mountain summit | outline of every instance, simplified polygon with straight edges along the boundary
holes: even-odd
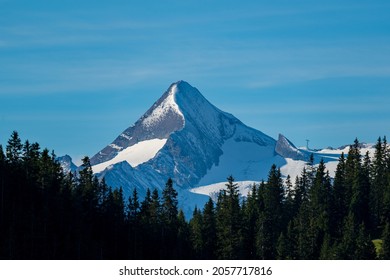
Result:
[[[182,207],[192,209],[197,202],[199,206],[207,199],[203,196],[199,202],[199,195],[191,193],[189,189],[196,187],[225,182],[227,176],[233,174],[237,180],[241,181],[265,179],[271,165],[275,163],[281,166],[287,161],[275,151],[277,141],[261,132],[247,126],[231,114],[222,111],[210,103],[200,92],[185,81],[180,81],[172,84],[164,94],[146,112],[134,125],[126,129],[111,143],[91,158],[92,169],[100,177],[105,177],[108,184],[114,187],[122,186],[126,195],[130,194],[133,188],[137,188],[140,195],[145,194],[147,188],[162,190],[169,176],[173,179],[181,197]]]

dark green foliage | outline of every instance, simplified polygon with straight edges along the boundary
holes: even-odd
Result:
[[[375,249],[370,237],[366,230],[364,223],[358,224],[356,219],[351,212],[346,218],[344,228],[344,235],[339,244],[337,248],[336,254],[336,258],[341,259],[349,259],[353,260],[362,259],[375,259],[376,257]]]
[[[382,235],[382,249],[380,257],[383,259],[388,260],[390,260],[390,223],[388,222],[387,222],[384,228]]]
[[[256,246],[257,250],[257,257],[261,259],[276,259],[276,244],[279,237],[280,233],[284,227],[283,223],[283,214],[284,192],[280,171],[274,164],[272,166],[268,176],[268,182],[259,188],[263,190],[262,195],[264,205],[264,209],[259,213],[257,221]]]
[[[226,185],[227,190],[220,193],[217,204],[216,215],[217,256],[221,259],[236,259],[240,258],[241,240],[241,209],[239,199],[239,194],[237,184],[234,183],[234,178],[230,175],[227,179],[228,181]]]
[[[256,259],[256,248],[255,244],[256,240],[257,221],[260,211],[260,205],[259,201],[262,197],[260,199],[259,194],[258,187],[254,184],[250,193],[248,194],[247,199],[242,206],[243,220],[242,227],[243,247],[244,259]]]
[[[347,200],[347,190],[345,174],[345,160],[344,153],[342,153],[338,163],[335,175],[333,187],[333,208],[332,215],[334,224],[333,233],[339,237],[342,235],[342,228],[343,220],[347,213],[348,209],[347,205],[349,204]]]
[[[204,247],[203,232],[203,219],[202,214],[196,207],[194,210],[192,218],[189,224],[190,228],[190,234],[191,232],[190,238],[192,246],[195,256],[202,256],[203,254]]]
[[[19,162],[22,158],[22,143],[17,132],[15,130],[8,141],[8,145],[6,147],[6,158],[8,162],[12,165],[15,165],[19,163]]]
[[[282,232],[279,237],[277,241],[276,249],[277,255],[277,259],[281,260],[288,259],[288,258],[290,254],[288,247],[287,240]]]
[[[177,196],[177,192],[173,187],[173,182],[171,178],[169,178],[163,191],[163,196],[162,213],[165,219],[165,223],[170,227],[173,227],[175,230],[177,226],[177,218],[178,212],[177,203],[178,205]]]
[[[211,197],[204,207],[203,211],[202,220],[203,223],[202,226],[203,252],[203,259],[215,259],[216,257],[217,232],[216,231],[216,220],[214,204]]]

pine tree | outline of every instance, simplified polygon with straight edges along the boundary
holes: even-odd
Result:
[[[90,213],[90,211],[94,211],[95,206],[98,204],[99,198],[99,188],[98,181],[95,180],[89,157],[85,156],[82,160],[81,170],[79,171],[78,184],[79,185],[78,190],[82,199],[83,206],[86,213]]]
[[[283,260],[288,259],[289,254],[287,241],[283,233],[283,231],[279,236],[278,240],[277,241],[276,252],[277,250],[277,259],[279,260]]]
[[[296,242],[294,253],[294,259],[298,259],[305,260],[313,259],[313,253],[312,238],[311,231],[307,230],[311,228],[310,218],[308,218],[310,215],[309,202],[306,200],[302,202],[302,203],[297,215],[293,220],[292,227],[290,231],[289,238]]]
[[[390,199],[387,189],[389,188],[389,174],[390,166],[388,165],[389,161],[389,149],[388,151],[386,136],[383,141],[380,136],[375,146],[375,150],[374,159],[372,164],[371,175],[371,182],[372,186],[370,192],[370,201],[371,223],[374,230],[378,230],[385,223],[389,216],[390,210],[389,212],[390,205],[389,207],[388,203]]]
[[[191,232],[190,238],[195,257],[202,259],[203,257],[203,250],[205,249],[204,245],[203,234],[203,220],[202,213],[197,209],[199,208],[195,207],[192,218],[189,224]]]
[[[190,233],[190,228],[185,218],[184,212],[180,209],[178,215],[178,224],[176,250],[176,256],[174,256],[177,260],[178,258],[185,259],[190,259],[191,255],[191,243],[189,239]]]
[[[162,208],[163,214],[166,224],[174,229],[176,229],[177,225],[178,207],[177,209],[178,202],[177,197],[177,192],[173,187],[173,182],[171,178],[169,178],[163,191],[162,196]]]
[[[134,222],[138,220],[138,218],[140,210],[140,205],[138,197],[138,193],[135,187],[132,193],[132,196],[129,196],[128,200],[127,213],[127,218],[130,222]]]
[[[22,143],[18,133],[15,131],[13,131],[6,147],[6,158],[8,162],[12,165],[15,165],[19,163],[22,157]]]
[[[344,229],[344,234],[342,239],[338,246],[336,253],[336,257],[340,259],[349,260],[347,259],[354,260],[362,259],[364,260],[371,259],[375,259],[376,256],[374,244],[372,242],[370,236],[366,231],[364,223],[358,224],[354,216],[353,212],[350,212],[346,219]]]
[[[283,215],[284,219],[284,224],[288,224],[288,222],[293,219],[292,218],[296,216],[297,213],[299,208],[295,201],[297,197],[297,192],[291,182],[291,178],[288,174],[285,181],[286,190],[284,207],[284,211]]]
[[[338,247],[336,253],[336,258],[346,260],[355,258],[354,257],[355,250],[356,232],[356,222],[352,212],[346,217],[343,229],[343,236],[341,241],[338,245]]]
[[[220,193],[217,204],[217,222],[216,226],[217,230],[217,257],[221,259],[237,259],[240,257],[241,241],[241,216],[240,209],[238,188],[232,176],[227,177],[228,182],[226,183],[227,190]]]
[[[329,234],[327,233],[324,238],[323,241],[321,248],[319,259],[324,260],[330,260],[334,259],[334,255],[333,248],[331,242],[331,238]]]
[[[117,219],[119,221],[124,221],[124,199],[123,190],[121,186],[119,189],[115,189],[113,192],[114,211],[114,215]]]
[[[311,187],[309,178],[306,167],[304,167],[301,173],[301,176],[296,178],[295,185],[296,191],[295,189],[294,204],[294,210],[297,211],[299,210],[302,204],[303,203],[308,200],[308,194],[310,187]]]
[[[286,232],[285,237],[286,241],[285,244],[285,258],[290,260],[297,259],[298,259],[297,250],[298,252],[297,238],[298,240],[297,235],[296,228],[294,225],[294,219],[293,219],[289,221]]]
[[[361,223],[358,228],[358,230],[355,245],[355,250],[353,258],[355,260],[371,260],[376,258],[376,253],[374,245],[372,241],[371,240],[370,235],[366,232],[366,228],[364,224],[365,223]]]
[[[4,226],[3,224],[4,216],[4,209],[5,191],[5,156],[4,154],[2,145],[0,145],[0,228]],[[1,257],[1,253],[0,251],[0,255]],[[1,234],[0,237],[1,239]]]
[[[2,165],[3,166],[5,162],[5,156],[3,148],[3,147],[0,143],[0,162]]]
[[[347,211],[350,211],[352,198],[353,187],[354,183],[355,185],[359,184],[359,180],[361,164],[360,144],[358,140],[359,139],[355,139],[354,144],[350,146],[348,154],[345,165],[345,185],[346,187],[345,192],[346,202],[350,204],[347,207]]]
[[[258,257],[262,259],[276,259],[276,245],[278,238],[284,227],[282,218],[283,210],[284,189],[280,171],[275,165],[272,165],[268,176],[268,180],[265,185],[263,197],[264,199],[264,211],[260,213],[257,224],[258,231],[256,241]]]
[[[309,248],[307,248],[311,259],[318,259],[325,233],[329,231],[330,191],[330,181],[325,172],[325,165],[322,159],[318,167],[313,174],[314,176],[309,192],[308,208],[307,217],[310,225],[306,228]]]
[[[214,203],[210,197],[208,201],[204,207],[203,212],[203,222],[202,231],[203,249],[204,247],[203,253],[204,259],[215,259],[216,257],[215,253],[216,249],[217,240],[216,231],[216,219],[215,214]]]
[[[140,211],[140,221],[145,225],[149,223],[151,216],[151,205],[152,203],[151,192],[149,188],[146,191],[145,197],[143,201],[141,202]],[[158,193],[157,194],[158,196]]]
[[[23,156],[22,154],[23,161],[23,165],[26,175],[28,181],[32,184],[36,183],[39,172],[39,166],[40,156],[41,156],[39,144],[37,143],[29,144],[31,143],[27,140],[26,140],[24,145],[23,146]]]
[[[5,260],[6,253],[6,249],[5,243],[9,240],[6,236],[7,232],[6,228],[9,228],[8,223],[5,219],[9,217],[6,212],[8,207],[9,199],[8,189],[6,186],[6,177],[7,173],[6,168],[6,160],[3,149],[2,145],[0,145],[0,258]]]
[[[335,175],[333,186],[333,199],[334,203],[333,205],[332,212],[333,226],[331,230],[332,234],[337,237],[341,237],[342,233],[343,223],[345,216],[347,215],[349,202],[347,202],[347,197],[346,174],[346,165],[345,160],[344,153],[342,153],[339,160],[336,170]]]
[[[243,246],[243,254],[244,252],[243,258],[248,259],[256,259],[256,248],[255,243],[256,237],[255,239],[256,233],[256,222],[258,218],[260,209],[259,208],[259,204],[258,189],[256,185],[257,184],[253,184],[251,192],[249,193],[245,202],[242,206],[243,220],[242,226]]]
[[[154,189],[151,196],[150,201],[149,213],[149,217],[151,225],[155,227],[157,231],[160,226],[161,226],[163,213],[162,211],[162,207],[158,191],[157,189]]]

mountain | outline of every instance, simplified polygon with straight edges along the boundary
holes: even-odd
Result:
[[[60,164],[65,174],[70,172],[74,172],[76,171],[78,167],[73,163],[72,159],[69,155],[65,155],[65,156],[58,157],[57,160]]]
[[[147,188],[161,190],[169,177],[173,179],[182,203],[182,207],[192,209],[195,205],[202,206],[207,198],[190,192],[191,188],[225,181],[228,175],[233,174],[237,180],[252,180],[257,181],[265,178],[272,163],[276,163],[280,166],[286,163],[285,159],[275,151],[277,141],[261,132],[247,126],[231,114],[222,111],[210,103],[200,92],[185,81],[180,81],[171,85],[168,89],[134,125],[126,129],[112,142],[91,158],[92,168],[99,178],[105,177],[107,183],[114,187],[122,186],[125,194],[130,194],[133,188],[137,188],[141,196],[145,193]]]
[[[179,195],[179,205],[189,217],[195,206],[203,207],[209,196],[215,197],[219,190],[225,187],[226,177],[232,174],[244,195],[252,184],[266,179],[272,163],[281,168],[282,176],[290,175],[293,179],[300,173],[313,153],[315,165],[321,160],[325,161],[332,177],[335,172],[339,156],[348,152],[348,145],[343,149],[310,150],[297,147],[281,133],[277,141],[258,130],[247,126],[231,114],[222,111],[210,103],[200,92],[185,81],[180,81],[172,84],[164,94],[130,127],[126,129],[108,145],[90,159],[94,173],[100,178],[104,177],[109,186],[122,187],[125,195],[130,195],[135,187],[141,198],[145,195],[147,188],[162,190],[168,178],[172,178]],[[75,170],[68,157],[64,157],[62,165],[68,170]],[[367,144],[366,149],[371,150],[371,146]]]

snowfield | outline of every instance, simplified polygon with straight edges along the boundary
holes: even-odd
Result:
[[[227,189],[226,184],[226,182],[221,182],[213,184],[212,184],[205,186],[200,187],[189,190],[193,193],[206,195],[211,197],[215,202],[218,196],[218,195],[221,190],[225,190]],[[244,196],[246,197],[251,190],[253,185],[253,184],[257,184],[260,182],[252,181],[236,181],[235,183],[237,184],[240,195]]]
[[[167,139],[153,139],[151,140],[142,141],[119,152],[116,157],[108,161],[92,166],[93,172],[95,173],[99,173],[103,171],[108,167],[120,162],[127,161],[132,167],[136,167],[140,164],[144,163],[153,158],[161,149],[166,143]]]

